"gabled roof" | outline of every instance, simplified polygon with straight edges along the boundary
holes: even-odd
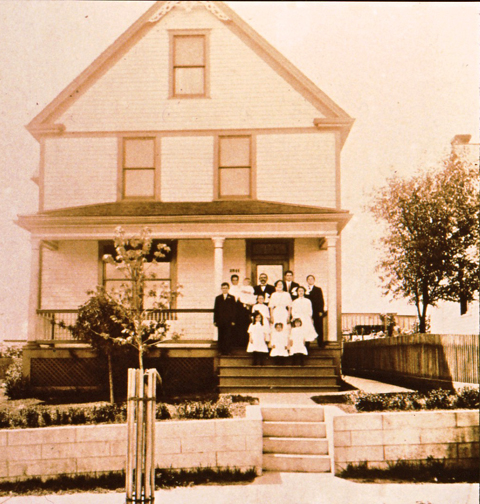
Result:
[[[217,10],[229,19],[223,21],[229,28],[255,49],[258,54],[273,68],[283,76],[289,83],[321,112],[326,117],[314,120],[315,126],[335,126],[342,129],[344,139],[353,124],[353,119],[278,51],[262,37],[223,2],[198,2],[205,5],[208,10]],[[28,124],[27,128],[33,136],[44,133],[62,132],[62,125],[55,124],[55,118],[58,113],[67,109],[102,72],[129,41],[138,35],[140,31],[153,22],[157,13],[162,9],[167,11],[179,4],[187,2],[164,2],[158,1],[149,9],[49,104]],[[192,4],[197,2],[188,2]]]

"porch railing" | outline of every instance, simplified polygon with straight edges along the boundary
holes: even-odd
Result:
[[[348,336],[347,341],[351,335],[356,333],[361,335],[356,339],[362,339],[362,333],[369,334],[371,333],[368,329],[374,328],[377,330],[381,327],[384,333],[386,329],[385,324],[380,313],[342,313],[342,330],[343,334]],[[394,316],[395,324],[402,333],[411,332],[416,325],[418,320],[415,315],[400,315],[393,313],[388,315]]]
[[[216,333],[213,324],[213,309],[170,309],[168,310],[151,310],[148,314],[149,319],[168,322],[169,328],[166,341],[198,340],[200,341],[209,340],[213,340]],[[37,310],[38,321],[37,328],[37,341],[50,342],[72,342],[76,341],[68,327],[73,326],[77,320],[78,310]]]

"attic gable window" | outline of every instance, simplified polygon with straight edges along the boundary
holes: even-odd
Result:
[[[155,138],[125,138],[123,141],[123,198],[153,198],[155,195]]]
[[[207,36],[204,34],[193,34],[175,34],[172,38],[172,97],[207,97]]]
[[[252,142],[250,136],[224,136],[219,138],[218,193],[219,198],[248,198],[252,196]]]

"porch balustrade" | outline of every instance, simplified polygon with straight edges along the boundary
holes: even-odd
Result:
[[[152,310],[147,313],[147,318],[152,320],[161,321],[168,322],[169,330],[165,341],[198,341],[213,340],[215,333],[213,322],[213,309],[170,309],[168,310]],[[38,323],[37,326],[36,341],[40,343],[70,342],[79,341],[74,339],[69,328],[75,324],[78,314],[78,310],[37,310]]]

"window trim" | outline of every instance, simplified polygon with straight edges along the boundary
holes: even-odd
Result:
[[[254,200],[257,198],[256,193],[256,135],[245,133],[226,133],[216,135],[214,144],[215,154],[215,161],[214,194],[216,200]],[[222,138],[250,138],[250,176],[249,195],[221,195],[220,174],[220,170],[224,169],[228,169],[228,167],[222,168],[220,164],[220,146]],[[229,167],[234,169],[236,167]]]
[[[150,201],[161,200],[161,172],[160,168],[161,158],[161,138],[157,135],[151,135],[141,133],[137,134],[121,135],[118,138],[118,168],[117,201]],[[125,168],[126,148],[126,140],[154,140],[154,163],[152,168]],[[154,174],[153,181],[153,194],[148,196],[126,196],[125,192],[126,186],[126,181],[125,172],[129,171],[140,170],[153,170]]]
[[[206,29],[200,30],[193,29],[189,30],[169,30],[169,99],[187,99],[210,98],[210,30]],[[178,36],[204,36],[204,52],[205,56],[204,65],[204,93],[200,94],[175,94],[175,81],[174,77],[175,61],[174,55],[175,39]]]

